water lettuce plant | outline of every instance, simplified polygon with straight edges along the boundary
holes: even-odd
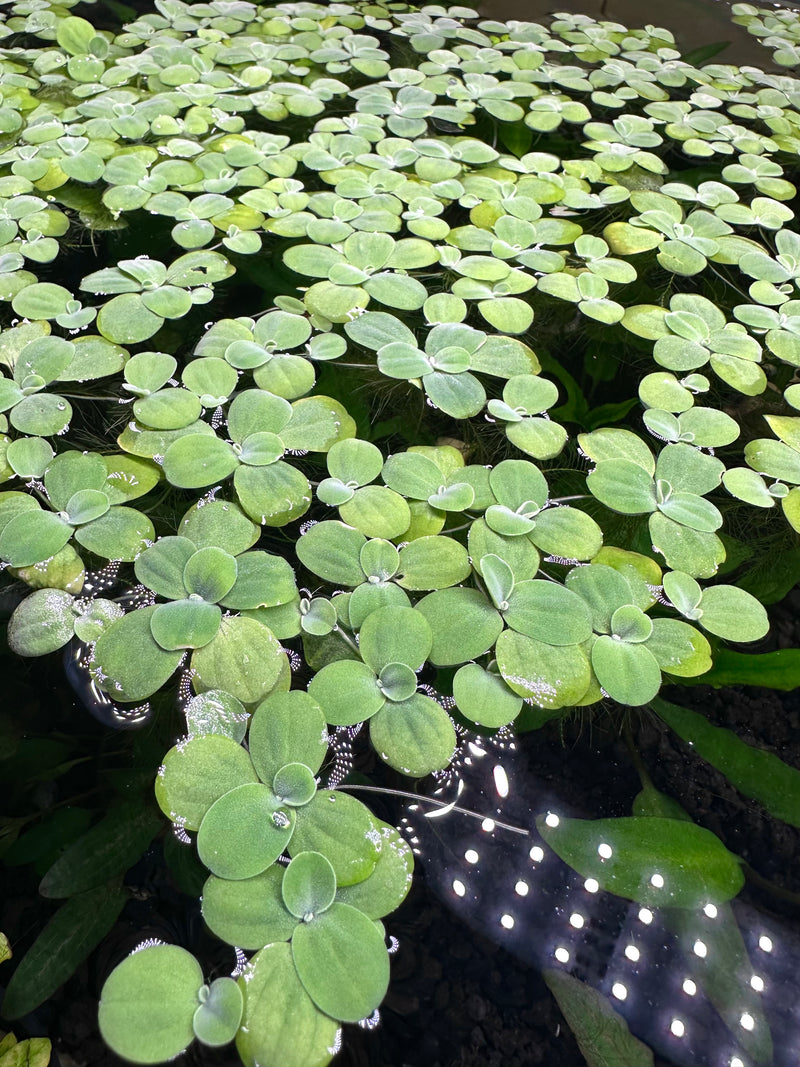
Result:
[[[464,727],[536,729],[578,711],[651,708],[750,796],[757,785],[713,726],[667,708],[660,689],[709,675],[731,650],[767,636],[765,558],[793,586],[800,519],[800,266],[797,233],[798,82],[788,74],[683,59],[669,32],[562,14],[546,24],[484,20],[470,7],[155,0],[154,11],[116,29],[97,28],[67,0],[15,0],[0,22],[0,412],[0,563],[20,597],[8,624],[8,646],[24,658],[66,649],[84,676],[84,700],[124,708],[169,694],[185,716],[185,732],[154,770],[156,803],[208,872],[201,903],[206,925],[240,954],[236,976],[205,981],[202,964],[179,945],[148,944],[115,967],[100,996],[100,1031],[113,1050],[135,1063],[162,1063],[196,1040],[214,1047],[233,1040],[244,1064],[324,1065],[336,1054],[340,1026],[374,1014],[390,980],[382,919],[400,904],[411,882],[412,854],[397,832],[346,791],[353,745],[370,746],[391,771],[414,778],[447,771]],[[65,925],[83,932],[54,974],[62,980],[114,922],[124,902],[120,878],[161,826],[150,804],[124,806],[74,836],[42,881],[43,894],[68,899],[31,950],[34,961],[59,946]],[[621,848],[612,890],[636,895],[643,858],[661,835],[647,817],[601,827]],[[796,64],[797,19],[737,3],[733,11],[788,67]],[[724,862],[727,900],[742,884],[720,841],[701,830],[674,843],[674,868]],[[23,958],[1,1008],[16,1019],[49,995]],[[591,828],[549,835],[558,854],[582,872]],[[796,803],[766,806],[797,824]]]

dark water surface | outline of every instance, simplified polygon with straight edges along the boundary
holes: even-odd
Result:
[[[742,27],[730,22],[730,4],[725,0],[483,0],[478,6],[483,16],[505,20],[538,21],[555,12],[584,14],[599,20],[616,21],[631,29],[651,24],[668,29],[674,34],[679,49],[683,52],[719,42],[729,42],[728,47],[715,58],[715,62],[765,67],[769,65],[770,50],[765,48]],[[779,4],[751,0],[756,6],[794,8],[800,6],[795,0],[788,0]]]

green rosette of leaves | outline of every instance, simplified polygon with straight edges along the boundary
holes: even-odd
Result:
[[[132,561],[155,534],[151,520],[143,513],[127,506],[125,502],[146,494],[159,480],[158,468],[137,461],[127,462],[125,457],[104,457],[98,454],[67,451],[51,459],[43,473],[44,490],[50,510],[43,508],[33,496],[17,492],[0,493],[0,559],[14,567],[22,568],[41,563],[56,555],[73,539],[89,552],[109,560]]]
[[[506,378],[538,372],[539,365],[534,353],[524,344],[514,338],[488,335],[462,323],[442,323],[434,326],[426,336],[424,350],[419,348],[415,334],[396,317],[383,312],[368,312],[345,324],[345,332],[354,342],[376,353],[378,370],[389,378],[421,383],[430,403],[448,415],[460,419],[478,415],[486,402],[486,393],[475,372]]]
[[[134,570],[141,584],[165,602],[131,611],[111,625],[96,643],[91,667],[98,684],[120,700],[138,700],[152,694],[171,676],[187,650],[192,650],[193,683],[197,691],[222,688],[247,704],[258,700],[284,679],[286,656],[271,631],[255,619],[223,615],[223,610],[234,611],[276,606],[296,599],[297,592],[291,568],[285,560],[262,551],[248,551],[235,555],[218,545],[208,544],[200,548],[186,536],[160,538],[136,559]]]
[[[374,611],[363,621],[359,633],[359,660],[338,660],[322,668],[311,681],[308,692],[320,705],[327,721],[333,725],[348,726],[370,719],[370,735],[373,746],[384,761],[403,773],[418,777],[448,766],[455,747],[455,732],[450,718],[439,703],[418,690],[417,670],[426,662],[433,644],[433,632],[422,612],[410,607],[389,606]]]
[[[725,557],[724,547],[716,532],[722,525],[722,515],[716,506],[706,499],[706,495],[720,485],[725,464],[688,443],[671,444],[664,447],[655,460],[644,442],[630,431],[610,428],[579,435],[580,447],[597,464],[587,477],[587,485],[592,495],[612,510],[628,515],[649,515],[648,526],[655,549],[663,556],[670,567],[703,578],[712,577]]]
[[[181,829],[196,830],[199,855],[211,872],[203,893],[204,916],[211,929],[231,944],[259,951],[249,967],[256,972],[263,955],[280,943],[284,988],[292,991],[293,1016],[303,1020],[297,1040],[315,1042],[320,1026],[328,1033],[329,1020],[354,1022],[373,1013],[383,998],[388,984],[389,961],[378,919],[399,905],[410,887],[412,854],[395,829],[375,821],[364,805],[344,792],[317,789],[316,777],[326,753],[328,737],[323,712],[308,694],[298,691],[275,695],[262,702],[251,717],[247,750],[224,732],[196,733],[168,753],[155,784],[158,804]],[[126,961],[110,976],[101,998],[101,1029],[114,1049],[137,1062],[150,1062],[145,1040],[136,1036],[142,973]],[[221,1044],[233,1037],[229,1025],[214,1030],[204,1016],[189,1015],[188,1005],[197,1003],[188,992],[188,977],[181,1007],[170,999],[170,1016],[184,1048],[194,1036],[208,1044]],[[249,1027],[251,983],[244,983],[244,1029],[238,1038],[248,1047],[280,1046],[285,1040],[284,1021],[272,1012]],[[230,700],[228,693],[215,697],[221,715]],[[124,972],[130,998],[116,995]],[[286,850],[292,858],[286,868],[274,863]],[[259,990],[266,974],[251,989]]]
[[[98,1020],[102,1037],[116,1053],[136,1064],[157,1064],[181,1054],[196,1038],[209,1047],[220,1047],[232,1041],[240,1027],[244,1004],[242,988],[230,977],[221,977],[206,985],[200,965],[191,953],[180,947],[161,943],[144,943],[114,968],[105,983],[101,995]]]
[[[303,515],[311,504],[311,488],[305,474],[283,459],[284,455],[296,451],[326,452],[336,441],[355,435],[355,424],[339,402],[327,397],[313,396],[290,403],[282,397],[257,389],[239,393],[230,404],[227,421],[230,440],[224,441],[214,434],[185,433],[170,443],[162,457],[164,474],[169,483],[180,488],[201,488],[226,480],[232,473],[235,492],[243,509],[254,521],[266,526],[283,526]]]

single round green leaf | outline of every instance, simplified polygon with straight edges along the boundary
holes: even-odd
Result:
[[[410,847],[393,826],[374,820],[381,835],[380,850],[376,867],[367,879],[355,884],[338,888],[336,899],[357,908],[372,919],[378,919],[395,910],[406,897],[411,887],[414,863],[413,854]]]
[[[501,675],[511,690],[524,698],[528,698],[540,708],[554,709],[578,704],[586,693],[591,681],[591,671],[588,658],[579,645],[553,646],[510,630],[504,630],[496,641],[496,656]]]
[[[250,757],[262,781],[271,785],[276,773],[287,764],[300,762],[316,774],[322,764],[328,747],[328,739],[323,712],[309,693],[298,690],[282,693],[275,693],[262,702],[253,714],[249,732]]]
[[[394,702],[404,701],[413,695],[417,689],[418,681],[415,671],[404,663],[388,663],[381,671],[377,680],[378,687],[387,700]]]
[[[610,509],[625,514],[646,514],[654,511],[657,505],[655,488],[652,477],[637,463],[623,459],[602,460],[594,470],[589,473],[586,480],[587,486],[593,495]]]
[[[622,705],[639,706],[647,703],[657,695],[661,685],[661,671],[655,658],[644,645],[631,643],[608,635],[602,635],[593,643],[591,655],[592,667],[600,684],[610,697]]]
[[[431,535],[416,538],[400,549],[398,584],[411,591],[441,589],[456,585],[467,578],[471,570],[468,554],[464,546],[452,538],[441,535]]]
[[[343,521],[368,537],[382,538],[386,539],[399,537],[407,531],[411,523],[411,513],[406,501],[400,494],[385,486],[369,485],[355,491],[350,499],[339,505],[339,512]]]
[[[742,589],[728,585],[719,585],[706,588],[700,602],[701,613],[698,624],[707,631],[725,639],[738,642],[745,642],[759,640],[769,632],[769,621],[766,611],[756,598]]]
[[[177,600],[185,597],[188,591],[183,583],[183,575],[187,563],[197,550],[195,544],[186,537],[162,537],[154,544],[146,549],[135,561],[134,569],[137,580],[155,593],[167,599]]]
[[[270,527],[283,526],[300,517],[307,511],[312,499],[310,483],[303,473],[288,463],[279,460],[266,467],[239,466],[234,475],[234,484],[239,501],[245,512],[255,521]]]
[[[359,486],[368,484],[380,474],[384,462],[380,451],[374,444],[354,438],[336,442],[329,450],[326,459],[328,470],[331,476],[345,483],[354,482]]]
[[[124,346],[144,341],[156,334],[164,322],[164,317],[147,308],[141,295],[137,293],[124,293],[114,297],[100,308],[96,322],[99,333],[108,340]]]
[[[215,604],[209,603],[196,596],[155,606],[150,621],[151,634],[161,648],[169,651],[201,648],[209,643],[218,632],[222,616],[221,609]]]
[[[234,880],[247,879],[259,874],[275,861],[289,843],[294,827],[294,811],[284,807],[267,786],[260,783],[247,783],[238,786],[226,793],[213,803],[204,816],[197,837],[198,856],[211,872],[219,877]]]
[[[302,852],[295,855],[284,872],[282,883],[282,895],[285,906],[292,915],[304,922],[310,922],[316,916],[327,910],[333,902],[337,894],[336,877],[333,867],[324,856],[316,852]]]
[[[711,647],[706,639],[695,627],[676,619],[655,618],[653,622],[653,632],[646,644],[647,650],[652,654],[662,671],[680,677],[694,677],[704,673],[712,667]]]
[[[259,949],[272,941],[289,941],[297,922],[286,909],[282,898],[281,885],[285,868],[274,864],[252,878],[235,881],[210,876],[204,886],[201,900],[203,917],[210,930],[228,944],[248,950]]]
[[[506,624],[513,630],[552,645],[566,645],[581,644],[591,636],[592,624],[590,612],[585,601],[574,591],[558,584],[543,580],[535,579],[517,583],[508,598],[508,608],[502,613]]]
[[[244,974],[239,980],[245,999],[245,1008],[241,1026],[236,1037],[236,1049],[245,1067],[256,1067],[260,1064],[275,1063],[287,1067],[325,1067],[335,1054],[339,1024],[317,1008],[303,987],[292,959],[292,953],[289,944],[276,943],[267,945],[251,959]]]
[[[272,789],[276,797],[282,802],[291,806],[299,807],[309,802],[315,794],[317,786],[313,772],[302,763],[290,763],[281,768],[276,774],[272,784]]]
[[[27,657],[45,655],[62,647],[73,637],[75,617],[73,611],[74,597],[68,592],[58,589],[47,588],[33,591],[16,607],[8,623],[7,638],[9,646],[15,654]]]
[[[371,717],[383,706],[386,698],[378,686],[375,672],[363,662],[352,660],[338,660],[324,666],[309,683],[308,693],[322,710],[326,722],[337,726],[354,725]],[[412,610],[408,609],[389,609],[394,610]]]
[[[503,628],[502,618],[485,596],[478,590],[459,587],[433,592],[419,601],[415,610],[427,619],[433,639],[429,655],[430,661],[438,666],[448,666],[467,662],[480,656],[491,649]]]
[[[183,710],[186,721],[188,734],[190,738],[213,734],[222,735],[240,743],[245,736],[249,716],[241,702],[229,694],[219,690],[212,690],[189,699]]]
[[[164,475],[171,485],[181,488],[201,488],[224,480],[237,468],[239,461],[230,444],[217,438],[196,434],[189,434],[171,442],[164,455],[163,465]]]
[[[148,605],[130,612],[112,624],[100,635],[95,646],[92,661],[94,677],[113,700],[134,702],[146,699],[159,689],[172,675],[180,663],[183,654],[181,650],[165,650],[158,645],[151,632],[151,619],[157,608]]]
[[[320,852],[331,864],[336,874],[337,885],[350,885],[368,878],[377,864],[381,835],[376,831],[369,809],[354,797],[339,791],[320,790],[308,805],[297,809],[295,831],[289,844],[289,852],[293,857],[304,851]]]
[[[223,617],[217,635],[207,644],[193,653],[191,663],[195,673],[193,684],[197,692],[220,688],[236,697],[244,704],[252,704],[264,698],[277,683],[287,663],[286,655],[276,638],[266,626],[253,619],[240,616]]]
[[[195,595],[212,604],[217,604],[232,588],[237,578],[237,563],[234,557],[223,549],[210,546],[198,550],[187,560],[183,573],[183,585],[190,596]]]
[[[363,581],[364,573],[360,563],[360,553],[366,542],[365,535],[341,522],[323,521],[314,525],[296,542],[295,551],[300,562],[317,576],[338,585],[355,586]]]
[[[399,772],[415,777],[421,777],[448,766],[454,753],[456,740],[454,728],[450,717],[436,701],[419,692],[404,701],[387,705],[370,720],[370,740],[381,758]]]
[[[26,479],[41,478],[46,468],[54,456],[53,450],[49,443],[37,437],[32,438],[22,438],[9,442],[5,455],[5,460],[17,476]]]
[[[422,666],[431,650],[433,638],[431,628],[425,616],[411,608],[391,607],[378,610],[367,617],[362,625],[359,636],[359,651],[365,663],[378,675],[389,663],[402,663],[414,670]]]
[[[231,738],[217,734],[208,734],[192,738],[172,748],[166,755],[155,782],[155,795],[160,808],[168,818],[189,830],[198,830],[206,812],[214,802],[226,793],[242,784],[257,782],[257,776],[247,752]]]
[[[135,401],[133,407],[134,415],[139,422],[156,429],[175,429],[184,427],[189,425],[200,417],[202,410],[200,399],[190,390],[171,387],[156,392]]]
[[[39,393],[27,396],[14,406],[9,418],[11,425],[22,433],[34,436],[53,436],[62,434],[69,424],[72,417],[72,407],[66,399],[58,395],[46,393]]]
[[[640,643],[648,640],[652,633],[653,627],[652,620],[639,608],[633,605],[624,605],[616,609],[611,618],[611,636],[624,642]]]
[[[372,1014],[382,1001],[388,987],[389,977],[389,960],[382,934],[372,920],[352,906],[336,902],[327,910],[310,921],[299,925],[292,939],[292,956],[302,984],[318,1008],[334,1018],[342,1021],[355,1022]]]
[[[258,526],[245,516],[237,504],[220,499],[210,500],[204,498],[184,514],[179,527],[179,534],[190,540],[197,549],[212,545],[223,549],[232,555],[237,556],[252,546],[258,540],[260,533]]]
[[[530,535],[530,540],[544,553],[569,559],[589,560],[595,557],[602,547],[603,533],[597,522],[582,510],[568,506],[549,507],[536,516],[534,528]]]
[[[203,988],[200,992],[200,1003],[193,1016],[193,1028],[195,1036],[205,1045],[211,1047],[219,1047],[233,1040],[240,1026],[244,1001],[242,992],[234,979],[227,977],[222,977],[214,980],[208,988]]]
[[[0,559],[14,567],[24,567],[41,562],[55,555],[69,540],[72,533],[72,526],[59,516],[50,512],[33,510],[17,515],[5,525],[0,536]]]
[[[453,696],[459,709],[466,718],[480,726],[492,729],[497,729],[510,723],[515,719],[522,707],[522,698],[511,691],[500,676],[484,670],[477,663],[467,663],[458,670],[453,679]]]

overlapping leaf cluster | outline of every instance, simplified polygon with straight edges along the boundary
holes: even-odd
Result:
[[[159,1062],[197,1038],[213,1045],[235,1037],[244,1063],[283,1062],[303,1043],[303,1065],[331,1058],[338,1024],[371,1013],[385,992],[387,962],[376,920],[402,899],[396,839],[341,791],[318,791],[328,729],[369,722],[370,743],[390,768],[417,777],[448,767],[455,745],[454,717],[490,730],[513,722],[524,708],[529,726],[608,697],[624,705],[647,705],[667,679],[703,675],[720,640],[751,642],[768,632],[765,609],[733,581],[744,546],[725,529],[726,512],[781,507],[792,533],[800,528],[800,301],[800,241],[792,229],[799,136],[798,82],[785,75],[682,60],[669,33],[562,14],[548,24],[481,20],[473,9],[389,4],[189,4],[167,0],[120,31],[98,30],[64,4],[21,1],[11,5],[0,30],[0,299],[8,309],[1,337],[0,561],[33,589],[12,615],[8,643],[24,657],[86,643],[94,686],[119,703],[147,700],[185,667],[205,718],[167,758],[156,791],[165,814],[197,835],[199,854],[212,873],[203,898],[207,924],[229,943],[256,952],[240,988],[204,986],[196,964],[155,945],[125,962],[108,983],[102,1017],[108,1042],[138,1062]],[[174,1007],[170,1045],[151,1046],[126,1006],[150,966],[164,971],[152,1003]],[[591,411],[586,396],[596,348],[629,395]],[[85,570],[119,563],[125,597],[92,596]],[[296,1028],[261,1027],[259,1003],[291,999]],[[106,419],[93,449],[80,446],[93,403]],[[762,404],[772,437],[737,417],[746,404]],[[308,693],[294,688],[287,649],[302,653]],[[776,16],[736,4],[737,17],[771,30]],[[80,240],[89,233],[105,265],[88,271]],[[354,944],[364,944],[363,987],[348,975]],[[382,428],[378,414],[388,395],[400,411]]]

